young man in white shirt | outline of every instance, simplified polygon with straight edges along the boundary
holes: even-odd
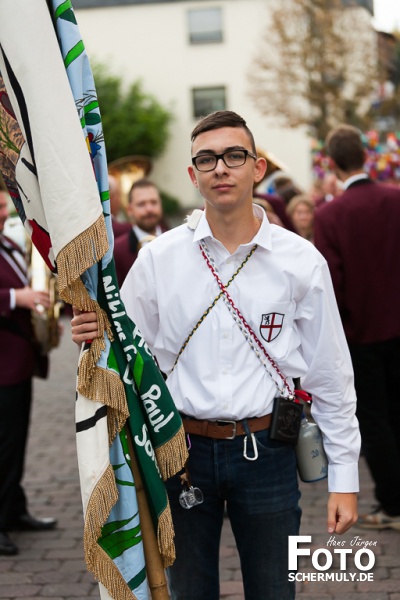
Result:
[[[309,242],[278,226],[270,225],[263,210],[252,204],[253,184],[262,180],[266,167],[265,158],[257,158],[253,136],[241,116],[229,111],[219,111],[202,119],[192,133],[192,165],[188,168],[190,178],[205,199],[205,211],[189,218],[187,223],[164,234],[143,249],[120,290],[128,314],[138,326],[163,371],[190,440],[188,472],[192,485],[202,490],[203,502],[185,511],[178,500],[183,487],[179,475],[166,482],[174,523],[177,558],[168,575],[173,600],[219,599],[219,547],[225,504],[240,555],[246,600],[287,600],[295,597],[294,583],[288,581],[288,535],[298,535],[301,515],[294,446],[270,438],[269,423],[275,396],[290,394],[294,378],[300,378],[302,386],[313,395],[313,415],[322,430],[329,463],[328,533],[344,533],[357,519],[358,463],[360,440],[356,417],[352,367],[326,262]],[[75,316],[72,322],[73,340],[79,343],[96,335],[97,327],[93,314]],[[244,335],[250,327],[262,345],[249,344]],[[232,302],[245,319],[246,326],[232,307]],[[264,354],[264,349],[276,364],[278,372]],[[223,288],[230,294],[230,301],[224,302]]]

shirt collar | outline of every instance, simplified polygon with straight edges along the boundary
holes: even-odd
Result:
[[[272,246],[271,233],[271,226],[267,218],[264,210],[260,206],[253,204],[253,211],[256,217],[262,220],[261,225],[258,231],[252,240],[247,244],[242,244],[241,246],[253,245],[255,244],[267,250],[271,250]],[[206,217],[205,211],[204,211],[200,218],[197,226],[194,232],[193,242],[197,242],[208,237],[214,239],[212,232]]]
[[[343,182],[343,188],[344,190],[348,189],[349,186],[357,181],[365,179],[368,179],[368,174],[366,173],[361,173],[351,176]]]
[[[149,237],[149,233],[143,230],[139,227],[137,225],[133,225],[132,227],[135,234],[138,240],[139,241],[145,237]],[[157,237],[161,235],[162,231],[160,226],[157,226],[156,229],[155,234]]]

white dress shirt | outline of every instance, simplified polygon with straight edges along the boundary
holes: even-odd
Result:
[[[4,235],[0,232],[0,252],[3,257],[17,274],[18,276],[25,285],[29,285],[26,261],[24,257],[23,249],[17,250]],[[14,288],[10,288],[9,292],[10,296],[10,310],[14,310],[16,307],[16,293]]]
[[[244,337],[221,298],[194,333],[174,368],[176,358],[185,340],[220,290],[199,249],[199,240],[204,239],[214,259],[222,281],[226,284],[255,243],[258,248],[228,288],[229,293],[249,324],[288,380],[300,377],[303,388],[313,395],[312,413],[323,433],[326,452],[330,463],[328,472],[330,492],[358,492],[358,464],[360,437],[355,411],[356,402],[351,361],[338,310],[326,261],[311,243],[281,227],[270,225],[261,207],[254,206],[255,213],[262,222],[259,230],[251,242],[242,245],[232,254],[213,236],[204,212],[195,231],[184,224],[164,234],[143,248],[122,285],[121,295],[128,314],[137,325],[158,361],[161,370],[168,375],[167,384],[178,410],[186,415],[201,419],[239,420],[270,414],[277,388]],[[270,322],[275,313],[276,329],[260,328],[263,322]],[[271,330],[271,341],[266,341]]]
[[[145,238],[149,238],[149,232],[147,232],[142,229],[136,225],[133,225],[132,228],[135,234],[138,241],[139,242]],[[157,238],[160,234],[161,236],[162,231],[161,227],[158,225],[155,230],[155,235]]]

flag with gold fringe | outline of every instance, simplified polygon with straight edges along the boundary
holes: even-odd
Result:
[[[2,0],[0,10],[0,169],[11,197],[28,234],[51,270],[57,273],[60,297],[83,311],[96,311],[101,335],[82,349],[78,369],[76,411],[77,448],[84,516],[84,549],[87,566],[99,581],[102,598],[147,600],[148,592],[142,536],[128,438],[132,440],[135,457],[146,493],[155,533],[164,566],[171,565],[174,559],[173,526],[163,481],[183,468],[187,452],[182,424],[161,374],[141,334],[126,314],[119,292],[112,253],[113,241],[110,212],[106,155],[99,108],[91,69],[70,0]]]

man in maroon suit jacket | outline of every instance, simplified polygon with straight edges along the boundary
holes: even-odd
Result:
[[[118,237],[114,243],[114,257],[118,282],[120,287],[136,258],[140,247],[156,236],[167,230],[163,222],[163,214],[161,197],[157,188],[152,182],[146,179],[137,180],[132,186],[128,198],[127,214],[133,224],[130,228],[130,231]]]
[[[28,434],[29,420],[32,395],[32,378],[34,373],[36,360],[31,317],[31,311],[36,310],[38,305],[49,307],[50,301],[48,292],[34,291],[28,284],[25,258],[21,249],[11,240],[2,234],[5,222],[8,217],[8,199],[6,194],[0,190],[0,382],[0,555],[12,555],[19,551],[8,535],[9,530],[39,530],[53,528],[57,522],[53,519],[36,519],[28,513],[26,497],[21,484],[23,474],[25,451]]]
[[[342,125],[330,132],[327,139],[327,150],[336,174],[344,183],[344,193],[321,207],[315,212],[315,245],[325,257],[329,265],[339,308],[352,357],[358,403],[357,408],[364,454],[376,486],[375,493],[379,506],[372,514],[360,516],[358,525],[368,528],[380,529],[387,528],[400,529],[400,438],[398,425],[400,421],[400,403],[396,391],[400,376],[400,238],[399,234],[400,214],[400,189],[376,183],[370,180],[364,170],[365,154],[359,131],[353,127]]]

